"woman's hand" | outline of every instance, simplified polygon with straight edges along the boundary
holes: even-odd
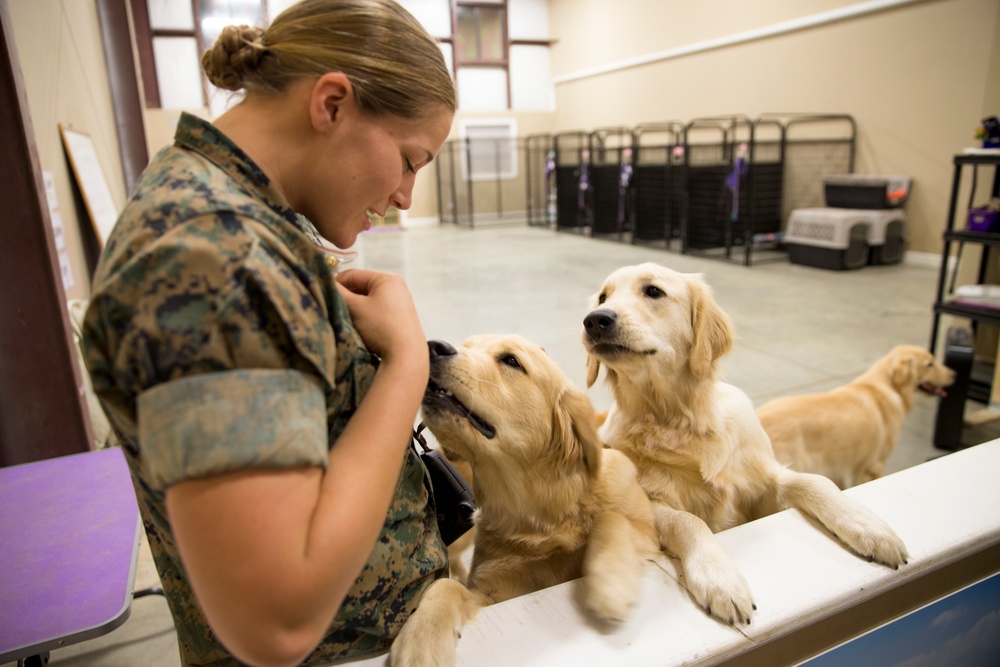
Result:
[[[340,272],[336,277],[338,289],[350,312],[355,327],[367,347],[385,361],[389,361],[393,355],[417,354],[427,361],[426,340],[410,293],[402,277],[394,274],[358,269]]]

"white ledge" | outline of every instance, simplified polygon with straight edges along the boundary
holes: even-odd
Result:
[[[888,621],[953,590],[982,578],[984,566],[991,573],[1000,570],[1000,560],[983,551],[1000,546],[1000,439],[942,457],[846,491],[886,520],[907,544],[910,563],[895,571],[854,556],[794,509],[717,534],[720,543],[746,577],[758,608],[750,626],[734,628],[712,619],[695,605],[679,582],[675,564],[665,557],[647,565],[641,597],[629,620],[611,632],[597,628],[587,619],[576,599],[579,582],[570,582],[489,607],[464,629],[457,651],[457,665],[470,667],[626,665],[716,665],[727,660],[737,664],[794,664],[844,639]],[[387,664],[385,654],[347,663],[370,666]]]

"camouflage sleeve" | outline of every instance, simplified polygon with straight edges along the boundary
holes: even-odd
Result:
[[[298,371],[266,370],[236,370],[188,377],[162,384],[140,394],[137,404],[138,421],[146,478],[154,489],[161,490],[178,481],[250,468],[267,468],[305,465],[325,467],[327,460],[326,414],[324,396],[318,380]]]
[[[263,236],[253,221],[229,212],[194,218],[141,248],[98,286],[87,316],[93,349],[87,360],[97,393],[111,410],[128,441],[130,422],[147,476],[159,486],[194,477],[243,468],[325,464],[329,432],[326,402],[337,381],[338,340],[314,275],[278,244]]]

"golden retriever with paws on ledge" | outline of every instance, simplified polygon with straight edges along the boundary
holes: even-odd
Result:
[[[717,379],[717,361],[733,347],[734,329],[700,275],[683,274],[652,262],[613,271],[593,299],[591,312],[584,318],[582,336],[588,357],[587,387],[593,385],[603,364],[613,401],[599,433],[605,444],[627,455],[637,467],[640,483],[650,497],[660,541],[680,560],[687,587],[698,603],[723,620],[750,621],[750,591],[721,606],[707,594],[716,577],[734,578],[740,575],[711,534],[793,506],[816,520],[858,555],[894,568],[907,562],[907,548],[887,523],[859,503],[845,496],[831,481],[823,476],[794,472],[776,461],[768,438],[746,393]]]
[[[586,394],[574,387],[543,349],[518,336],[473,336],[458,349],[443,341],[430,341],[431,368],[429,385],[422,404],[422,418],[448,459],[468,461],[473,471],[473,487],[478,507],[471,565],[466,586],[452,578],[435,581],[426,591],[413,615],[407,620],[390,650],[391,664],[401,667],[454,664],[456,641],[464,625],[484,606],[582,577],[582,597],[587,610],[598,622],[622,622],[638,597],[644,561],[658,552],[650,503],[637,482],[635,466],[623,454],[603,447],[597,436],[595,414]]]

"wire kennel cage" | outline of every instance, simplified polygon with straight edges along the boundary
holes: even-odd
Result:
[[[686,186],[684,144],[684,126],[679,122],[669,121],[657,123],[644,123],[635,126],[632,133],[633,152],[632,195],[632,242],[638,244],[661,245],[669,249],[673,245],[679,245],[682,234],[682,220],[686,197]]]

